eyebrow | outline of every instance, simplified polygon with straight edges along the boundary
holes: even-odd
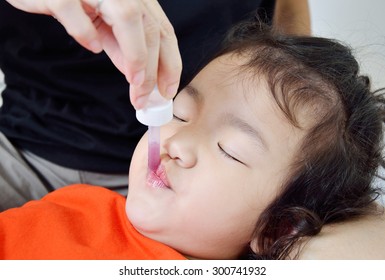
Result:
[[[268,150],[268,146],[266,141],[261,132],[252,126],[244,120],[235,115],[231,113],[226,113],[220,118],[224,120],[223,124],[233,127],[237,129],[251,137],[253,141],[256,141],[259,146],[262,144],[262,147]],[[190,84],[185,87],[186,92],[190,95],[197,104],[202,104],[204,96],[199,92],[199,90]]]
[[[190,97],[192,97],[194,101],[198,104],[201,104],[203,101],[203,96],[195,87],[191,85],[187,85],[185,88],[186,92],[188,93]]]
[[[229,113],[225,113],[222,118],[224,122],[225,125],[228,125],[235,128],[248,135],[252,140],[257,142],[258,146],[262,145],[263,148],[267,150],[269,148],[266,141],[261,132],[252,126],[244,120],[233,114]]]

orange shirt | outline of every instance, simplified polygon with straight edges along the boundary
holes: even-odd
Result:
[[[10,209],[0,213],[0,259],[139,259],[185,259],[182,255],[173,249],[163,244],[145,237],[136,231],[127,218],[125,211],[125,198],[118,194],[105,188],[85,185],[74,185],[52,192],[40,200],[28,202],[23,207]]]

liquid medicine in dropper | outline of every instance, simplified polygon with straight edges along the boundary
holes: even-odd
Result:
[[[149,126],[148,143],[148,167],[150,171],[156,172],[160,163],[160,127],[153,126]]]
[[[148,169],[155,172],[157,170],[160,163],[160,150],[159,143],[155,142],[151,142],[153,143],[149,143],[149,148],[148,146],[149,151],[148,162]]]

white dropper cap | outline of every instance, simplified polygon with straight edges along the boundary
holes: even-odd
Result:
[[[165,124],[172,120],[173,116],[173,104],[172,100],[168,100],[161,96],[159,91],[156,86],[150,94],[146,106],[142,109],[136,111],[136,117],[138,121],[145,125],[150,126],[160,126]]]

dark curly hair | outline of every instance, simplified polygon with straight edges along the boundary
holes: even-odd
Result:
[[[256,224],[254,235],[257,245],[253,252],[249,247],[249,258],[260,259],[279,259],[296,258],[299,251],[298,244],[303,238],[318,234],[324,225],[343,221],[374,212],[373,202],[381,192],[372,184],[382,160],[382,146],[384,111],[384,100],[380,91],[371,91],[368,77],[359,74],[359,66],[350,48],[335,40],[315,37],[289,36],[279,34],[269,27],[262,24],[258,19],[238,25],[230,33],[217,57],[226,54],[240,55],[248,59],[241,71],[247,71],[249,77],[264,76],[278,105],[289,121],[301,129],[298,112],[305,109],[307,118],[312,118],[310,128],[306,127],[309,132],[300,149],[291,168],[288,180],[283,184],[281,193],[262,213]]]

